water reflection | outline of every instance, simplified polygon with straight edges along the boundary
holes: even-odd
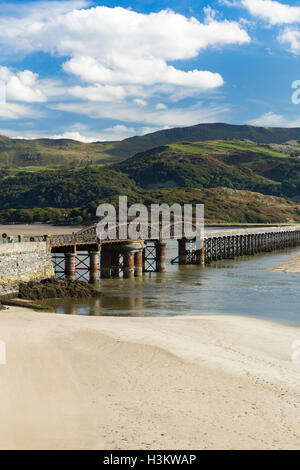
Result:
[[[229,260],[224,260],[212,263],[209,267],[171,265],[169,261],[177,255],[177,242],[169,241],[167,249],[167,272],[147,274],[142,278],[126,279],[109,279],[100,281],[101,298],[97,299],[71,300],[57,301],[50,302],[57,313],[88,315],[162,316],[179,315],[220,314],[241,314],[271,319],[300,326],[300,320],[299,303],[300,299],[299,286],[300,274],[291,274],[267,271],[267,268],[272,267],[286,260],[299,250],[291,249],[284,251]]]

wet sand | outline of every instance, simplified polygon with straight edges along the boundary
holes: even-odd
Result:
[[[0,449],[277,449],[300,449],[300,415],[299,411],[300,365],[291,361],[292,341],[300,339],[299,329],[250,318],[227,316],[155,318],[86,317],[38,313],[22,308],[12,307],[0,313],[0,339],[6,342],[7,365],[0,365]]]
[[[270,270],[272,271],[276,271],[288,273],[300,273],[300,252],[299,252],[289,260],[285,262],[278,265]]]

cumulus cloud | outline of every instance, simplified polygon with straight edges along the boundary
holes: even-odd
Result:
[[[162,110],[167,109],[167,106],[163,103],[157,103],[155,107],[157,110]]]
[[[257,16],[266,21],[271,25],[289,24],[297,22],[300,22],[300,6],[291,6],[287,4],[283,4],[277,1],[269,0],[242,0],[242,4],[252,15]]]
[[[86,143],[98,142],[103,141],[108,141],[121,140],[125,138],[133,136],[139,133],[137,129],[123,125],[115,125],[115,126],[101,130],[101,132],[99,133],[88,131],[83,131],[69,130],[64,132],[60,134],[55,134],[46,136],[53,139],[70,139]]]
[[[120,86],[116,86],[104,85],[96,84],[98,85],[88,87],[76,86],[68,89],[68,93],[72,96],[82,99],[89,100],[97,102],[98,101],[110,101],[123,99],[126,95],[124,88]]]
[[[272,127],[282,127],[286,126],[286,122],[285,118],[281,115],[272,112],[268,112],[254,119],[248,121],[247,124],[255,126]]]
[[[98,63],[96,59],[89,57],[76,56],[64,64],[64,70],[79,77],[86,82],[99,83],[126,84],[149,85],[153,85],[157,83],[163,83],[167,84],[198,88],[204,90],[213,89],[223,85],[223,80],[220,74],[207,71],[194,70],[185,72],[167,64],[163,59],[151,57],[145,58],[128,57],[131,51],[125,52],[124,50],[124,54],[120,53],[119,58],[115,52],[114,62],[111,66],[111,68],[105,67]]]
[[[286,28],[284,31],[279,34],[278,38],[279,42],[283,44],[283,45],[287,45],[288,49],[294,54],[299,55],[300,53],[300,30],[296,29]]]
[[[286,46],[289,51],[295,54],[300,54],[300,31],[295,24],[300,23],[300,6],[296,6],[285,4],[272,0],[241,0],[241,4],[253,15],[265,21],[270,26],[282,26],[284,27],[280,32],[277,37],[278,42]],[[286,26],[294,24],[296,26]]]
[[[129,84],[152,85],[158,83],[169,84],[174,86],[191,87],[201,90],[209,90],[219,87],[224,83],[220,74],[199,70],[184,71],[168,64],[169,61],[180,60],[196,57],[201,49],[211,46],[222,46],[228,44],[242,44],[250,42],[249,36],[239,23],[234,21],[217,21],[209,11],[203,24],[194,18],[187,18],[168,9],[157,13],[143,14],[122,8],[96,7],[66,12],[46,16],[45,12],[35,13],[34,21],[30,20],[26,16],[17,20],[6,18],[0,20],[0,42],[8,44],[17,50],[31,51],[40,50],[69,57],[64,66],[64,70],[89,83],[104,85],[108,84],[124,86]]]
[[[242,44],[250,41],[248,34],[236,21],[218,21],[209,13],[204,24],[193,18],[187,18],[170,10],[164,10],[157,13],[143,14],[119,7],[111,8],[105,6],[79,10],[75,9],[64,14],[54,11],[50,17],[48,10],[38,13],[32,19],[32,12],[18,21],[14,18],[3,17],[0,21],[1,29],[0,37],[4,41],[10,42],[16,49],[33,50],[55,51],[62,55],[78,55],[89,56],[114,61],[114,55],[121,52],[127,54],[130,49],[130,57],[150,57],[163,58],[167,60],[176,60],[196,57],[201,49],[209,46],[229,44]],[[21,37],[26,42],[18,42]],[[12,30],[15,36],[12,38]]]
[[[101,136],[100,135],[96,136],[97,135],[91,136],[92,135],[87,136],[82,134],[78,131],[67,131],[60,134],[49,135],[45,136],[46,135],[42,136],[45,137],[53,139],[69,139],[85,143],[89,143],[102,140]]]
[[[197,96],[201,93],[212,93],[224,85],[224,79],[218,71],[203,70],[201,66],[189,70],[186,63],[181,69],[179,62],[195,58],[206,48],[220,48],[227,45],[242,45],[250,42],[245,23],[218,18],[210,8],[206,8],[203,22],[168,10],[146,14],[119,7],[111,8],[103,6],[94,7],[86,0],[35,2],[14,6],[6,4],[0,15],[0,46],[1,56],[16,54],[24,55],[39,51],[63,59],[64,82],[41,78],[30,70],[14,72],[5,67],[0,67],[0,75],[6,76],[8,100],[35,103],[47,102],[47,108],[86,115],[93,118],[102,118],[133,123],[137,126],[164,127],[195,124],[199,122],[212,122],[227,113],[227,107],[198,104],[181,109],[176,103],[184,98]],[[54,135],[74,135],[79,139],[91,139],[117,135],[127,135],[133,128],[111,128],[99,136],[87,134],[79,129],[67,129]],[[26,109],[19,108],[19,115],[24,117]],[[17,107],[11,110],[11,115],[18,116]],[[9,106],[5,110],[9,116]]]
[[[300,119],[294,120],[288,119],[282,115],[271,112],[268,112],[258,117],[247,122],[247,124],[254,125],[254,126],[273,127],[300,127]]]
[[[42,117],[42,113],[33,110],[32,108],[14,103],[0,103],[0,119],[10,120],[9,119],[15,120],[25,118],[32,117],[33,113],[37,117]]]
[[[35,102],[43,102],[47,101],[47,97],[45,95],[38,87],[38,75],[28,70],[21,71],[16,74],[12,73],[7,67],[0,66],[0,80],[5,83],[6,95],[6,99],[8,100],[26,102],[32,103]]]

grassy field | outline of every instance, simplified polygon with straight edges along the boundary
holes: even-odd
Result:
[[[232,140],[220,141],[216,141],[192,142],[179,142],[169,145],[170,150],[180,153],[185,153],[207,155],[222,155],[231,154],[236,151],[240,153],[255,154],[264,157],[269,157],[287,158],[290,156],[288,153],[280,152],[273,150],[270,143],[270,147],[264,147],[253,142],[247,141],[240,141]],[[284,145],[281,146],[284,150]],[[300,144],[299,146],[299,153],[300,151]]]

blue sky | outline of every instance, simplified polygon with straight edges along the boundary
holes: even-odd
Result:
[[[300,127],[300,106],[292,103],[292,83],[300,78],[300,1],[247,0],[181,1],[96,1],[80,0],[58,1],[0,1],[0,134],[16,137],[68,137],[84,141],[113,140],[166,128],[191,125],[206,122],[250,123],[255,125]]]

